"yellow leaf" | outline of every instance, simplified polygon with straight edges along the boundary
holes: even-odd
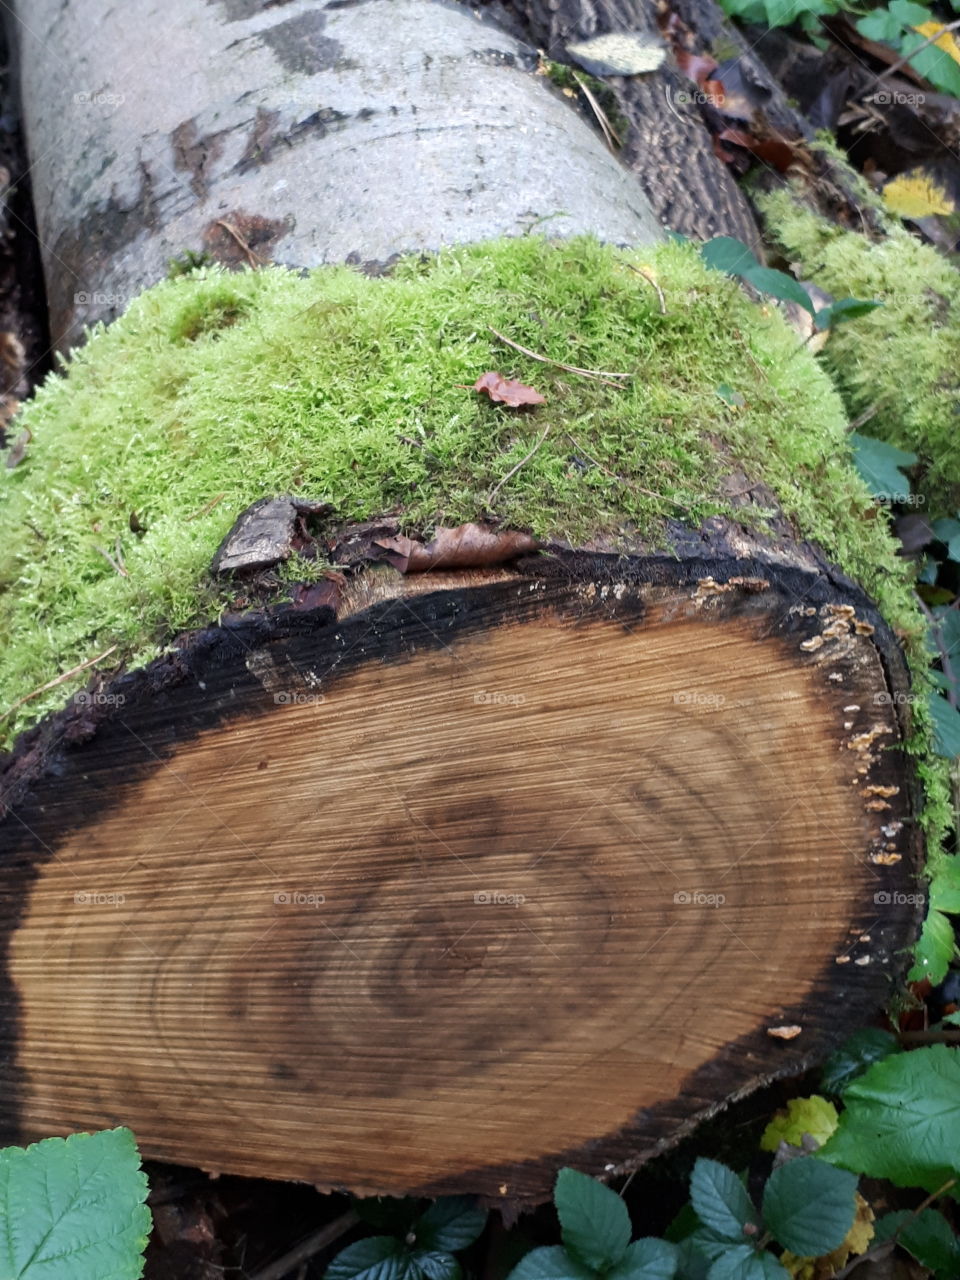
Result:
[[[807,1098],[795,1098],[790,1100],[786,1110],[778,1111],[764,1132],[760,1144],[762,1150],[775,1152],[782,1140],[793,1146],[801,1147],[803,1134],[808,1132],[821,1146],[830,1136],[838,1125],[838,1114],[834,1105],[820,1095],[813,1095]]]
[[[907,218],[916,218],[954,213],[955,206],[945,191],[934,183],[932,179],[921,171],[916,170],[898,176],[887,183],[883,190],[883,200],[891,211]]]
[[[953,33],[946,30],[945,25],[935,22],[927,22],[913,27],[916,32],[927,38],[934,36],[938,32],[943,31],[947,32],[934,42],[934,46],[943,50],[955,61],[960,65],[960,47]]]

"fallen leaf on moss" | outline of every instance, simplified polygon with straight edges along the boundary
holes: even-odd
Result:
[[[511,407],[519,407],[525,405],[535,405],[545,403],[545,398],[536,390],[517,381],[508,379],[498,372],[490,371],[483,374],[472,387],[479,393],[486,393],[492,401],[503,403]]]
[[[385,559],[402,573],[419,572],[441,568],[447,569],[490,566],[506,562],[538,548],[538,542],[528,534],[517,531],[501,531],[473,523],[468,523],[455,528],[440,528],[436,530],[434,538],[427,544],[417,542],[403,535],[375,540],[374,545],[382,551]]]
[[[819,1094],[804,1098],[794,1098],[789,1101],[786,1109],[778,1111],[764,1131],[760,1144],[762,1151],[776,1152],[782,1140],[793,1146],[800,1147],[804,1133],[810,1134],[820,1146],[830,1137],[838,1125],[839,1119],[837,1111],[833,1104]]]
[[[949,215],[955,213],[955,205],[945,190],[928,175],[918,169],[898,176],[886,184],[882,193],[883,201],[891,211],[903,217],[913,219],[941,215]]]

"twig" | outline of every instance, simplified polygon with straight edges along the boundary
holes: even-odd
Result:
[[[891,1252],[905,1228],[918,1218],[920,1214],[955,1185],[958,1178],[950,1178],[931,1194],[912,1212],[911,1216],[903,1221],[891,1237],[852,1259],[842,1270],[836,1273],[834,1280],[843,1280],[863,1262],[876,1260]]]
[[[663,292],[655,278],[648,272],[645,269],[637,267],[631,263],[627,263],[628,267],[647,281],[655,290],[659,299],[660,315],[667,315],[666,309],[665,298]]]
[[[635,376],[630,373],[620,373],[585,369],[554,360],[537,353],[506,337],[491,326],[487,328],[502,342],[532,359],[561,369],[574,374],[603,381],[611,379],[627,379]],[[608,385],[622,385],[615,382],[608,382]]]
[[[73,668],[34,690],[17,701],[0,716],[0,721],[7,718],[21,706],[39,695],[52,689],[65,682],[77,674],[109,656],[117,649],[118,645],[114,644],[104,652],[79,664]]]
[[[932,636],[937,647],[947,685],[946,693],[948,702],[954,709],[958,708],[956,679],[952,666],[948,649],[943,638],[939,622],[934,616],[924,601],[917,594],[916,598],[921,610],[929,622]]]
[[[115,549],[118,555],[119,559],[115,559],[104,549],[98,545],[94,544],[93,549],[103,556],[116,572],[116,573],[125,578],[130,577],[128,572],[123,564],[119,549],[119,537]]]
[[[497,484],[491,493],[487,503],[488,508],[492,510],[494,501],[501,488],[510,479],[528,462],[532,459],[543,443],[551,428],[549,423],[545,428],[529,453],[508,472]]]
[[[571,73],[576,81],[595,115],[603,133],[608,146],[612,152],[623,145],[622,140],[613,127],[598,100],[584,80],[576,72],[571,69]],[[612,144],[616,143],[616,147]]]
[[[919,45],[876,76],[873,80],[869,82],[864,93],[871,91],[873,87],[894,74],[908,64],[913,57],[935,43],[945,35],[954,31],[960,29],[960,18],[949,24],[945,25]]]
[[[344,1234],[360,1220],[354,1211],[349,1211],[306,1238],[281,1258],[251,1276],[249,1280],[281,1280],[297,1267],[317,1254]]]
[[[862,412],[848,424],[848,430],[852,432],[856,432],[864,425],[875,416],[879,409],[879,405],[875,404],[870,406]]]
[[[930,1029],[900,1032],[898,1038],[902,1044],[923,1045],[938,1043],[960,1045],[960,1027],[955,1028],[935,1030]]]
[[[221,227],[230,234],[247,256],[248,264],[253,267],[265,265],[266,260],[255,253],[240,232],[228,221],[222,219],[217,221],[215,225]]]
[[[628,489],[632,489],[644,495],[654,499],[667,502],[683,510],[687,510],[686,504],[650,490],[625,479],[609,469],[590,455],[568,431],[567,437],[578,451],[591,463],[610,477]]]
[[[221,492],[212,499],[198,511],[184,518],[185,522],[189,522],[195,519],[199,518],[208,513],[225,497],[225,493]]]

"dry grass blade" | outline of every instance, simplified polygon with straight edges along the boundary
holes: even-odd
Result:
[[[627,379],[635,376],[630,373],[625,373],[585,369],[548,358],[516,342],[502,334],[491,326],[487,326],[496,338],[517,351],[539,362],[550,365],[576,375],[594,379],[604,382],[608,385],[619,386],[623,384],[611,380],[618,379]]]
[[[518,472],[532,459],[543,443],[551,428],[550,424],[548,424],[529,453],[522,459],[500,480],[492,491],[487,505],[492,510],[494,500],[504,484]]]
[[[74,667],[26,695],[13,704],[0,717],[0,721],[6,719],[21,706],[36,697],[64,683],[75,675],[88,668],[115,652],[119,645],[115,644],[100,654]]]
[[[622,140],[613,127],[595,95],[586,83],[575,71],[570,71],[594,113],[610,149],[614,152],[623,146]]]
[[[629,263],[630,269],[643,278],[653,287],[658,296],[660,315],[666,315],[666,306],[664,293],[655,278],[646,270]]]

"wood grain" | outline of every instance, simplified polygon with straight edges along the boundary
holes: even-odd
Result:
[[[899,732],[879,656],[864,613],[752,584],[663,586],[555,582],[496,571],[487,583],[405,593],[398,574],[334,618],[330,610],[269,641],[216,648],[174,682],[122,680],[94,737],[69,751],[0,828],[11,991],[4,1015],[16,1028],[16,1060],[5,1075],[5,1122],[26,1137],[128,1123],[147,1155],[240,1173],[298,1178],[366,1193],[466,1190],[523,1201],[542,1199],[565,1162],[599,1173],[628,1166],[723,1098],[816,1057],[885,985],[918,908],[894,900],[910,889],[912,825],[897,744]],[[789,1044],[767,1034],[781,1024],[804,1028]]]

